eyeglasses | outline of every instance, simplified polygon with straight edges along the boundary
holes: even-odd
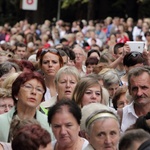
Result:
[[[75,53],[76,56],[83,56],[83,54],[79,53]]]
[[[42,49],[41,55],[43,55],[48,52],[50,52],[60,55],[59,51],[57,49],[53,49],[47,48],[49,49]]]
[[[35,89],[37,93],[42,94],[44,93],[44,90],[40,87],[33,87],[32,85],[28,84],[24,84],[22,87],[27,91],[33,91],[31,90]]]
[[[13,105],[9,105],[3,104],[4,105],[0,105],[0,109],[1,109],[5,110],[6,108],[10,109],[14,106]]]

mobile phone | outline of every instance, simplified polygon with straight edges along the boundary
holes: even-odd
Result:
[[[145,42],[141,41],[127,41],[126,43],[129,45],[130,49],[130,51],[137,51],[142,53],[144,49],[145,45]]]

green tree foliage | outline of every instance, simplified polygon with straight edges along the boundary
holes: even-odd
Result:
[[[67,8],[72,5],[76,4],[77,2],[82,4],[85,3],[89,2],[89,0],[62,0],[62,8]]]

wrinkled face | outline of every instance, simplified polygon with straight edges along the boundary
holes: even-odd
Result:
[[[45,76],[50,76],[54,77],[59,69],[60,69],[59,56],[56,55],[49,52],[47,52],[43,57],[43,59],[41,67],[42,71],[44,72]]]
[[[57,83],[56,87],[58,95],[58,98],[60,99],[64,98],[68,98],[71,99],[74,89],[77,83],[77,79],[74,75],[68,74],[63,73],[60,77]]]
[[[19,47],[18,45],[16,52],[15,50],[15,54],[17,54],[20,59],[25,59],[27,55],[27,52],[26,47]]]
[[[120,134],[119,124],[115,119],[111,118],[106,118],[108,119],[104,119],[98,120],[92,123],[90,129],[89,138],[89,142],[93,147],[96,150],[117,150],[117,146],[119,142]]]
[[[100,103],[102,98],[101,95],[101,89],[99,84],[96,84],[92,86],[88,88],[87,88],[83,96],[81,104],[82,107],[88,104],[93,103]]]
[[[16,94],[16,98],[18,99],[17,105],[20,105],[25,107],[36,108],[41,102],[43,97],[44,89],[41,83],[36,79],[32,79],[26,82],[21,86],[19,91],[18,94],[17,96]]]
[[[117,108],[122,108],[128,104],[129,102],[127,98],[126,99],[126,94],[124,92],[124,95],[123,93],[117,101]]]
[[[134,100],[135,103],[141,106],[144,106],[150,103],[150,78],[148,74],[148,73],[145,72],[143,73],[139,76],[132,76],[130,80],[130,85],[131,85],[129,89],[129,91]]]
[[[109,93],[110,97],[110,98],[114,98],[113,97],[115,93],[119,87],[119,83],[114,84],[110,85],[107,89]]]
[[[53,133],[54,133],[56,139],[59,146],[64,147],[69,147],[74,143],[75,143],[78,138],[78,134],[80,130],[80,127],[73,115],[68,111],[68,107],[66,106],[62,106],[62,108],[59,113],[58,111],[52,118],[51,124]]]
[[[76,63],[82,64],[84,60],[84,55],[81,49],[76,48],[72,50],[74,51],[76,57],[75,60]]]
[[[2,114],[7,112],[14,106],[14,102],[12,98],[6,97],[4,98],[0,98],[0,114]]]

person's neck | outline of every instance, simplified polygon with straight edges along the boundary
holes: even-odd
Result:
[[[125,69],[123,64],[121,63],[119,64],[118,64],[117,68],[116,66],[117,70],[122,71],[126,70]]]
[[[25,119],[33,119],[36,113],[36,107],[35,109],[33,108],[26,107],[19,103],[17,105],[17,113],[18,117],[22,120]]]
[[[150,104],[142,105],[140,105],[134,104],[134,107],[136,115],[140,117],[141,116],[146,115],[149,111],[150,113]]]
[[[83,143],[82,138],[78,137],[78,139],[75,143],[71,143],[71,145],[68,145],[64,147],[61,146],[63,145],[59,145],[57,142],[54,149],[55,150],[77,150],[82,149],[82,147]]]

